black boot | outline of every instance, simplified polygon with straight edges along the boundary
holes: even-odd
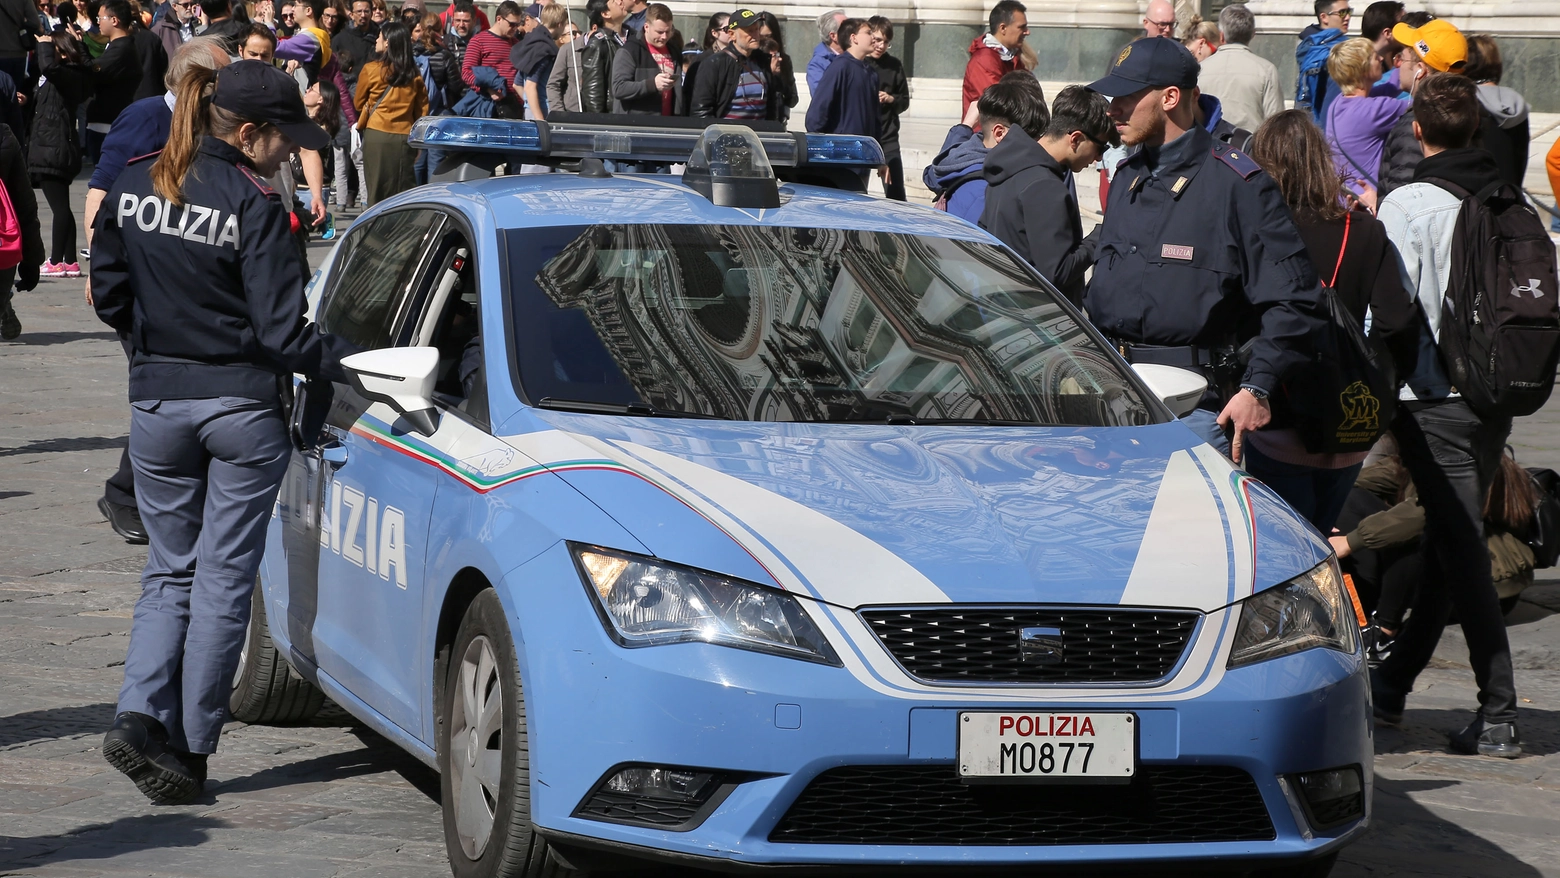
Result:
[[[1459,732],[1449,733],[1449,743],[1452,750],[1461,754],[1487,756],[1501,758],[1517,758],[1523,754],[1515,722],[1487,724],[1480,713],[1469,726]]]
[[[200,793],[202,785],[190,769],[167,744],[168,735],[161,723],[153,717],[141,713],[125,712],[119,714],[104,739],[103,754],[107,762],[130,778],[147,798],[157,804],[182,804],[190,802]]]

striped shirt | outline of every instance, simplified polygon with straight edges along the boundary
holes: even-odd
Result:
[[[762,71],[749,59],[743,58],[742,63],[742,71],[732,101],[730,109],[724,118],[738,120],[764,119],[766,107],[766,81]]]

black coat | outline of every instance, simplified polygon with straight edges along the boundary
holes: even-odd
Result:
[[[267,400],[278,396],[277,377],[297,373],[342,381],[339,357],[357,352],[350,343],[307,322],[304,285],[308,278],[306,263],[298,257],[288,212],[277,193],[247,165],[243,153],[228,144],[207,135],[184,181],[182,206],[174,206],[156,193],[149,174],[154,162],[149,156],[131,162],[114,184],[96,218],[90,266],[92,297],[99,318],[131,341],[130,399],[204,399],[228,396]]]
[[[132,29],[131,34],[141,68],[141,76],[138,87],[134,95],[135,100],[163,94],[168,90],[164,81],[168,67],[169,59],[161,40],[157,35],[142,27],[137,26]]]
[[[641,36],[635,36],[617,53],[613,61],[612,92],[614,112],[636,115],[662,115],[662,97],[654,82],[662,70]],[[674,63],[673,75],[674,115],[687,115],[682,92],[676,85],[682,74],[682,60],[681,47],[669,44],[667,49]]]
[[[91,74],[84,65],[64,63],[45,45],[41,45],[38,56],[43,82],[35,96],[35,112],[28,145],[28,172],[35,176],[48,176],[72,179],[81,171],[82,160],[75,115],[77,108],[90,94]]]
[[[723,118],[728,114],[741,76],[743,58],[729,45],[726,50],[707,54],[700,59],[689,115],[696,117]],[[784,103],[782,94],[774,87],[770,73],[770,55],[755,49],[747,58],[759,71],[765,82],[766,109],[763,118],[767,120],[779,120]]]
[[[39,280],[41,265],[45,255],[36,200],[29,177],[21,145],[8,126],[0,124],[0,184],[4,185],[18,220],[22,235],[23,255],[21,263],[16,266],[16,288],[25,291],[35,288]]]
[[[615,58],[622,48],[615,33],[605,29],[600,29],[590,34],[581,53],[581,112],[594,113],[610,113],[614,111],[611,83]]]
[[[900,130],[900,116],[908,107],[910,99],[907,79],[902,62],[894,56],[886,54],[879,58],[868,57],[865,62],[878,73],[880,91],[890,94],[893,98],[892,102],[880,104],[879,134],[878,139],[884,150],[885,158],[892,160],[900,156],[899,134]]]
[[[12,58],[25,57],[32,47],[24,45],[23,33],[29,34],[34,37],[42,35],[42,27],[35,4],[29,0],[0,0],[0,58]]]
[[[124,109],[135,100],[142,78],[142,69],[133,36],[126,36],[109,43],[102,54],[92,63],[94,96],[85,114],[89,123],[111,124]]]
[[[1413,133],[1414,114],[1411,108],[1399,118],[1384,142],[1378,177],[1378,198],[1383,199],[1394,189],[1407,185],[1413,181],[1414,169],[1423,157],[1422,150]]]
[[[980,225],[1017,252],[1075,304],[1082,305],[1085,271],[1094,263],[1095,241],[1083,237],[1078,206],[1066,183],[1066,171],[1036,140],[1015,127],[986,156],[983,173],[988,185]]]

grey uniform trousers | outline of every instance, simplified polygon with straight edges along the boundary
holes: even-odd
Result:
[[[251,612],[250,601],[264,547],[267,524],[292,452],[279,402],[227,398],[133,401],[129,448],[140,510],[151,544],[136,607],[118,709],[153,715],[168,729],[172,747],[196,753],[214,753],[226,715],[231,688]]]

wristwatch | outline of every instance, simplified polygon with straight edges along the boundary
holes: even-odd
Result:
[[[1248,392],[1255,398],[1260,401],[1269,399],[1269,392],[1257,386],[1248,384],[1241,387]]]

